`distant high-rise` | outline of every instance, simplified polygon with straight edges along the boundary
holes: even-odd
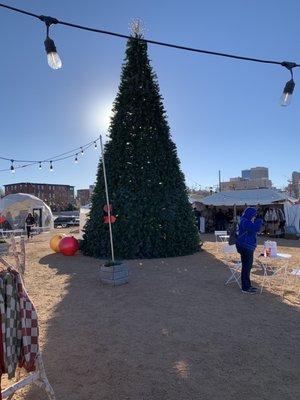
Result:
[[[293,183],[297,183],[300,182],[300,172],[294,171],[293,171],[292,175],[292,179]]]
[[[242,175],[242,178],[245,179],[250,179],[251,177],[251,173],[250,169],[246,169],[248,170],[243,170],[241,171]]]
[[[250,179],[254,180],[259,179],[257,180],[263,179],[269,180],[269,175],[268,168],[266,167],[254,167],[250,169]]]
[[[247,170],[242,170],[242,177],[230,178],[230,182],[221,182],[221,190],[231,190],[246,189],[267,188],[271,188],[273,183],[269,179],[269,175],[268,168],[264,167],[254,167]]]

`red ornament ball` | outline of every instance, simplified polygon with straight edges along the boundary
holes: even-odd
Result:
[[[68,236],[61,239],[59,243],[59,249],[62,254],[66,256],[72,256],[77,252],[79,248],[79,244],[77,239],[72,236]]]

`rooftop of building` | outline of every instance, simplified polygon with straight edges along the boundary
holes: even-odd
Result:
[[[3,185],[5,187],[17,185],[41,185],[61,186],[66,186],[74,188],[74,186],[66,184],[61,184],[49,183],[45,183],[37,182],[39,183],[31,182],[17,182],[15,183],[14,183]]]

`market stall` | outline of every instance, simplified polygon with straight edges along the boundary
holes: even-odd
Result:
[[[265,221],[264,233],[272,235],[283,235],[286,218],[284,208],[284,204],[292,204],[297,201],[291,198],[284,193],[271,189],[250,189],[248,190],[238,190],[219,192],[201,199],[196,205],[205,219],[205,228],[206,232],[212,232],[219,227],[220,220],[226,230],[234,220],[238,220],[240,216],[246,207],[251,206],[259,207],[259,210]],[[221,220],[222,214],[224,221]]]

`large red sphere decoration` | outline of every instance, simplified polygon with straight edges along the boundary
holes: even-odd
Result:
[[[59,249],[62,254],[66,256],[72,256],[77,252],[79,248],[79,244],[77,239],[72,236],[68,236],[61,239],[59,243]]]

